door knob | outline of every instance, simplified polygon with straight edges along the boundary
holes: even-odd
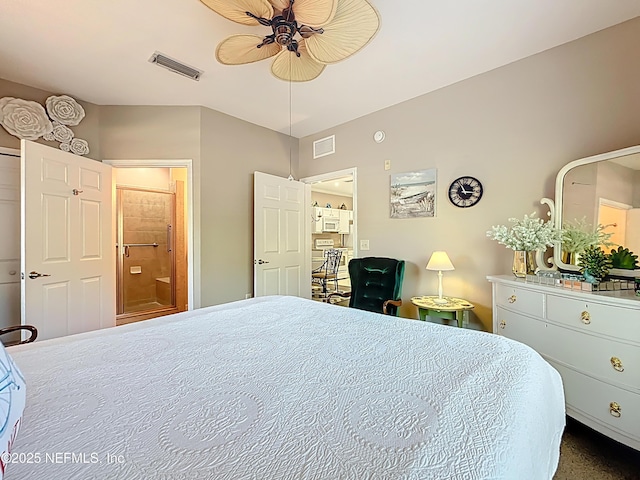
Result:
[[[265,261],[261,259],[260,259],[256,261],[254,261],[254,265],[256,263],[260,265],[269,263],[269,261]]]
[[[52,276],[49,274],[42,274],[35,271],[31,271],[29,274],[29,278],[34,279],[38,278],[39,277],[45,277]]]

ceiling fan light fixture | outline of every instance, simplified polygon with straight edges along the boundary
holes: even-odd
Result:
[[[315,79],[324,69],[326,65],[343,60],[360,50],[373,38],[379,29],[380,21],[377,11],[367,0],[200,0],[208,7],[222,16],[237,23],[270,27],[272,33],[262,37],[251,35],[235,35],[223,40],[216,49],[216,57],[221,64],[236,65],[251,63],[275,56],[271,71],[278,78],[287,81],[303,82]]]

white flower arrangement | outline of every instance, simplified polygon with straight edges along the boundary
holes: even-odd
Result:
[[[576,219],[572,222],[568,222],[564,223],[562,233],[562,250],[569,253],[583,253],[587,247],[601,245],[605,247],[609,247],[615,244],[609,240],[614,233],[604,232],[603,230],[612,225],[597,224],[595,227],[587,222],[586,217],[584,217],[580,220]]]
[[[488,237],[513,250],[528,251],[542,250],[561,241],[562,235],[561,230],[556,228],[549,222],[545,222],[541,219],[536,217],[535,211],[529,216],[525,214],[524,219],[509,218],[508,221],[514,224],[509,227],[503,225],[493,226],[487,233]]]

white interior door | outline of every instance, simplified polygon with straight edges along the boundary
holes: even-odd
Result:
[[[16,155],[0,154],[0,226],[2,233],[0,237],[0,328],[20,324],[20,157]],[[16,339],[20,338],[16,333]]]
[[[21,217],[22,323],[34,325],[38,330],[38,339],[52,338],[115,325],[115,244],[112,221],[112,168],[106,164],[32,142],[22,140],[21,145],[21,173],[22,213]]]
[[[309,267],[306,261],[306,233],[307,224],[304,220],[305,210],[305,187],[303,183],[255,171],[254,178],[254,296],[277,295],[289,295],[310,298],[311,292],[311,280]]]

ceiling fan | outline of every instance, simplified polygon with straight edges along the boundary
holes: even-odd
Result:
[[[362,49],[377,33],[380,23],[378,12],[367,0],[200,0],[219,15],[242,25],[271,27],[272,33],[264,36],[244,34],[233,35],[223,40],[216,49],[216,57],[219,62],[226,65],[247,64],[274,57],[271,67],[272,74],[285,81],[302,82],[313,80],[319,76],[326,66],[345,59]]]

